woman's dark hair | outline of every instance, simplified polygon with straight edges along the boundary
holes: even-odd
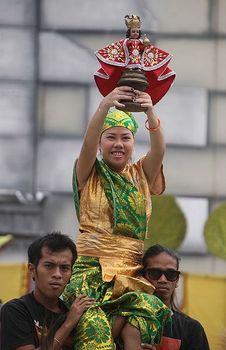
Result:
[[[69,236],[61,234],[60,232],[54,232],[46,235],[42,237],[37,239],[32,243],[31,244],[28,249],[28,262],[33,264],[36,268],[42,255],[42,249],[43,247],[47,247],[51,252],[59,252],[63,251],[67,248],[71,250],[72,254],[72,266],[77,258],[77,252],[76,247],[74,243]]]
[[[130,38],[130,32],[131,28],[129,28],[126,33],[126,38]],[[141,30],[139,30],[139,35],[138,40],[140,38],[142,34]]]
[[[176,252],[169,248],[158,244],[151,246],[146,250],[142,260],[143,268],[143,274],[147,265],[148,259],[156,256],[162,253],[165,253],[170,256],[175,260],[177,270],[179,270],[180,257],[176,254]],[[175,298],[175,293],[173,292],[171,296],[170,304],[173,311],[174,310],[178,310],[174,300]]]

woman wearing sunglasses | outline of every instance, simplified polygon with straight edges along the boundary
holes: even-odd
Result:
[[[143,349],[150,350],[209,350],[208,341],[204,330],[202,326],[198,321],[191,318],[178,310],[174,302],[175,289],[178,285],[180,275],[179,266],[179,258],[173,250],[159,245],[154,245],[147,250],[143,258],[144,276],[156,289],[154,294],[166,304],[172,311],[172,325],[168,323],[165,327],[161,343],[154,348],[153,345],[145,344],[142,345]]]

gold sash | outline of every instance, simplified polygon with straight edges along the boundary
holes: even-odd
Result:
[[[78,252],[78,255],[98,257],[102,268],[102,279],[107,282],[111,281],[116,275],[120,274],[130,276],[135,276],[142,267],[142,258],[144,247],[144,242],[140,240],[128,237],[117,235],[110,234],[90,233],[84,232],[79,235],[78,240],[76,244]]]
[[[147,292],[153,294],[154,288],[149,282],[142,278],[134,278],[142,268],[142,259],[144,247],[144,242],[140,240],[128,237],[110,234],[90,233],[84,232],[79,235],[77,243],[76,243],[78,255],[83,256],[89,256],[98,257],[102,270],[102,277],[103,281],[108,282],[115,280],[113,295],[117,297],[127,291],[131,291],[131,290]]]

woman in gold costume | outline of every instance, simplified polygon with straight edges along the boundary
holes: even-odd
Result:
[[[75,332],[74,345],[74,350],[114,350],[116,346],[125,350],[142,350],[142,343],[149,343],[153,344],[159,342],[164,324],[170,317],[170,311],[159,299],[152,295],[153,286],[146,281],[136,277],[140,271],[143,252],[143,242],[147,232],[147,224],[151,214],[151,194],[161,194],[165,188],[164,176],[162,170],[162,163],[165,147],[164,140],[159,121],[155,114],[151,98],[146,92],[141,92],[125,86],[116,88],[102,99],[88,126],[79,157],[75,164],[73,176],[73,188],[75,205],[80,225],[80,231],[77,242],[78,258],[74,266],[72,278],[64,293],[64,300],[70,305],[76,296],[83,294],[96,299],[96,303],[87,310],[80,320]],[[116,109],[110,110],[111,107],[124,107],[120,101],[127,99],[140,103],[146,110],[147,120],[145,125],[150,134],[150,148],[146,155],[134,163],[130,162],[134,149],[134,135],[137,129],[137,123],[132,115]],[[102,161],[96,158],[98,149],[102,156]]]

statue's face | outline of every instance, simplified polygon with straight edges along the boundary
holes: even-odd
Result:
[[[131,28],[130,31],[130,39],[138,39],[139,37],[139,28]]]

